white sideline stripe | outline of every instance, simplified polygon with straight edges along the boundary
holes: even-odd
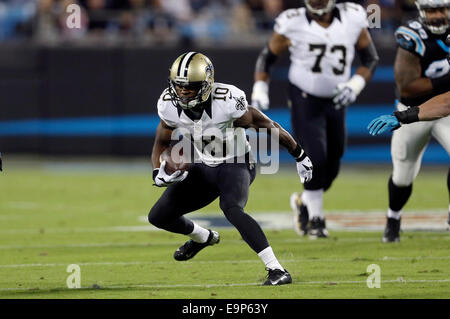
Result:
[[[117,265],[134,265],[157,264],[161,264],[168,265],[166,264],[181,265],[204,264],[238,263],[236,264],[251,263],[262,263],[258,258],[253,260],[227,260],[205,261],[188,261],[184,262],[170,261],[143,261],[121,262],[89,262],[75,263],[81,266],[94,266]],[[450,259],[450,256],[432,257],[411,256],[407,257],[393,257],[385,256],[382,258],[369,259],[361,258],[362,259],[354,258],[340,258],[308,259],[304,258],[290,259],[278,259],[282,262],[288,263],[291,262],[332,262],[359,261],[363,262],[376,261],[414,260],[446,260]],[[19,264],[6,264],[0,265],[0,268],[14,268],[37,267],[64,267],[70,264],[70,262],[65,263],[41,263]]]
[[[350,230],[357,231],[361,230],[370,231],[382,231],[384,228],[386,212],[378,210],[358,211],[345,210],[341,211],[325,211],[325,215],[330,217],[327,221],[327,228],[331,230]],[[87,233],[94,232],[98,233],[117,232],[137,232],[160,231],[161,230],[149,224],[146,216],[141,216],[137,219],[145,225],[100,227],[48,228],[42,227],[18,229],[6,229],[0,230],[0,234],[36,234],[41,232],[41,228],[44,233]],[[448,214],[446,210],[416,210],[412,211],[403,212],[402,230],[445,230],[447,226],[446,222]],[[256,221],[260,224],[263,229],[267,230],[276,229],[274,230],[292,229],[292,212],[284,211],[266,211],[264,212],[249,212]],[[210,223],[207,219],[212,217],[216,218],[221,217],[225,220],[222,213],[218,212],[216,213],[195,213],[188,215],[192,220],[197,222],[201,226],[207,228],[211,227]],[[351,221],[352,218],[363,218],[366,225],[354,226],[345,225],[345,221]],[[417,215],[427,216],[427,220],[414,221],[412,218]],[[334,215],[343,217],[341,221],[331,218]],[[26,208],[30,203],[24,202]],[[21,202],[11,202],[16,204]],[[214,227],[220,229],[224,227]],[[9,219],[5,216],[5,220]]]
[[[126,285],[106,286],[98,288],[86,287],[79,288],[78,290],[91,290],[95,289],[101,290],[116,289],[131,288],[129,289],[138,288],[210,288],[227,287],[250,286],[262,286],[261,283],[232,283],[230,284],[184,284],[162,285],[154,284],[156,285]],[[365,280],[360,281],[317,281],[295,282],[291,285],[326,285],[349,284],[366,284]],[[390,283],[399,283],[403,284],[412,283],[441,283],[450,282],[450,279],[408,280],[399,279],[395,280],[385,280],[381,281],[381,284]],[[38,291],[41,289],[37,287],[31,287],[29,288],[0,288],[0,291],[23,291],[27,290],[34,291]],[[53,288],[47,288],[42,290],[53,289],[75,290],[65,287],[57,287]]]

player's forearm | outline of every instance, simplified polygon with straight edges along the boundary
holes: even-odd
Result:
[[[153,169],[159,168],[160,166],[160,156],[163,151],[168,147],[170,146],[171,138],[171,133],[172,131],[168,129],[163,127],[163,124],[160,123],[157,128],[155,140],[152,150],[151,158]]]
[[[257,59],[254,72],[254,81],[251,99],[255,107],[264,110],[268,109],[270,104],[269,99],[269,92],[270,70],[280,54],[287,50],[290,44],[290,40],[284,36],[274,32],[268,44],[260,52]]]
[[[365,83],[368,83],[371,79],[373,75],[372,71],[368,68],[364,66],[361,66],[357,68],[355,74],[359,75],[363,77],[365,81]]]
[[[418,120],[422,121],[428,121],[438,119],[450,115],[450,90],[449,92],[436,96],[419,106]]]
[[[254,75],[254,82],[260,81],[269,82],[270,78],[270,77],[269,73],[265,72],[255,72]]]
[[[249,111],[239,120],[235,121],[235,125],[242,127],[247,128],[251,127],[256,129],[260,129],[262,128],[267,129],[267,133],[270,135],[272,129],[278,129],[279,140],[279,144],[284,147],[295,157],[296,153],[300,149],[302,155],[303,153],[302,148],[298,145],[294,138],[282,127],[276,122],[272,120],[264,114],[258,110],[252,107],[249,107]]]
[[[407,124],[416,122],[421,121],[429,121],[439,119],[446,116],[450,115],[450,92],[447,92],[431,99],[419,106],[412,107],[404,111],[399,111],[393,112],[398,121],[402,124]]]
[[[288,132],[277,123],[272,121],[272,125],[273,127],[278,129],[279,131],[279,144],[286,148],[291,155],[297,158],[298,157],[302,154],[303,154],[303,150],[301,147]],[[296,155],[296,151],[301,153],[297,154]]]
[[[263,81],[268,82],[270,78],[270,70],[272,66],[276,61],[278,57],[277,52],[279,44],[277,43],[280,41],[274,41],[273,39],[270,41],[276,44],[270,43],[262,49],[258,56],[255,67],[254,78],[255,82],[259,81]]]
[[[164,149],[168,147],[168,146],[158,143],[155,142],[154,146],[153,147],[151,158],[153,170],[160,167],[160,156],[164,150]]]
[[[366,39],[360,43],[361,41],[358,43],[364,45],[364,47],[357,47],[357,52],[361,62],[361,66],[357,69],[356,74],[360,75],[365,79],[366,83],[370,80],[375,72],[377,66],[379,62],[379,57],[375,46],[370,37],[370,35],[366,29],[362,34],[365,34]]]

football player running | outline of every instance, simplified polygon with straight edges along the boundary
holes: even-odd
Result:
[[[450,155],[450,90],[450,56],[449,13],[450,1],[415,1],[420,13],[419,21],[415,20],[409,22],[407,26],[400,27],[396,33],[399,46],[394,70],[397,84],[400,95],[400,101],[393,115],[383,115],[373,120],[368,127],[370,134],[379,135],[388,130],[395,130],[391,143],[391,153],[393,161],[393,172],[389,182],[389,208],[387,216],[387,223],[383,238],[383,242],[395,242],[400,240],[399,234],[401,219],[401,211],[411,194],[413,181],[419,172],[421,160],[427,144],[431,135],[435,137]],[[447,186],[450,196],[450,168],[447,177]],[[450,204],[447,224],[450,228]],[[441,42],[447,36],[447,47]],[[435,96],[422,104],[418,105],[431,96]],[[419,121],[433,121],[425,123],[415,123]],[[449,52],[445,62],[445,51]],[[414,123],[406,126],[400,124]],[[443,90],[448,92],[439,95]]]
[[[313,238],[328,237],[323,210],[323,195],[330,187],[338,174],[346,142],[345,112],[347,106],[354,102],[373,75],[379,59],[368,30],[367,14],[364,8],[354,3],[345,3],[335,4],[335,0],[305,0],[306,8],[290,9],[281,13],[275,20],[274,32],[267,45],[261,52],[256,63],[252,96],[252,105],[264,110],[269,107],[269,91],[270,69],[279,55],[288,50],[290,51],[289,86],[288,104],[290,108],[292,125],[295,138],[302,141],[302,145],[314,164],[314,175],[312,180],[304,183],[304,190],[301,194],[295,193],[291,195],[291,206],[294,212],[294,228],[299,235],[308,235]],[[351,77],[351,65],[356,51],[363,65],[358,67],[355,74]]]
[[[219,197],[221,209],[230,223],[236,227],[243,239],[260,257],[268,270],[268,277],[263,285],[279,285],[292,283],[292,279],[288,271],[281,266],[258,223],[243,211],[248,198],[249,188],[255,177],[255,168],[244,128],[252,128],[279,129],[279,143],[286,148],[297,162],[297,168],[301,182],[309,181],[312,176],[312,164],[305,152],[289,133],[256,109],[248,105],[244,92],[233,85],[214,82],[214,69],[212,63],[205,55],[195,52],[188,52],[178,57],[170,68],[169,86],[162,94],[158,101],[158,112],[160,119],[152,152],[153,178],[157,186],[168,187],[149,212],[148,219],[150,223],[159,228],[175,233],[188,235],[191,239],[174,252],[174,258],[179,261],[191,259],[203,248],[219,243],[220,237],[216,231],[204,228],[183,216],[188,213],[204,207]],[[172,132],[183,128],[186,140],[196,140],[200,135],[202,143],[215,142],[219,139],[208,136],[211,129],[219,130],[223,133],[219,145],[237,145],[238,153],[220,152],[206,152],[199,143],[192,143],[195,152],[201,161],[195,161],[187,172],[176,171],[170,175],[164,170],[165,162],[160,163],[160,156],[172,141]],[[236,134],[228,134],[230,129]]]

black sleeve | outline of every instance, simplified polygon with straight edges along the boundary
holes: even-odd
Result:
[[[373,74],[377,66],[379,61],[379,57],[376,50],[375,46],[373,42],[371,42],[367,47],[362,49],[358,49],[357,52],[363,66],[367,67],[371,72]]]
[[[271,52],[271,51],[268,46],[265,46],[258,56],[255,69],[256,72],[264,72],[269,73],[270,69],[271,66],[275,63],[277,59],[277,55]]]

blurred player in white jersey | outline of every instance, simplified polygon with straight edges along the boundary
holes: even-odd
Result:
[[[323,193],[330,188],[333,180],[337,177],[346,142],[346,133],[345,120],[346,106],[353,103],[371,78],[378,63],[378,56],[368,30],[367,14],[364,8],[354,3],[341,3],[336,5],[334,0],[305,0],[306,8],[290,9],[281,13],[275,21],[274,32],[267,46],[261,51],[256,64],[252,97],[252,105],[264,110],[269,106],[269,90],[270,68],[280,54],[289,50],[291,63],[289,70],[289,104],[295,139],[302,141],[302,145],[314,163],[314,175],[311,181],[304,183],[304,190],[301,194],[295,193],[291,195],[291,206],[294,211],[294,227],[298,234],[313,237],[328,237],[323,210]],[[355,74],[351,77],[351,67],[355,52],[359,55],[362,65],[358,67]]]
[[[214,69],[210,60],[203,54],[196,52],[188,52],[177,58],[170,69],[169,86],[162,94],[158,101],[158,114],[161,120],[156,133],[156,137],[152,153],[153,175],[156,187],[168,187],[152,208],[148,216],[148,221],[155,226],[171,232],[189,236],[191,239],[174,252],[174,258],[179,261],[189,260],[206,247],[219,243],[219,234],[215,231],[206,229],[183,216],[188,213],[199,209],[219,198],[222,211],[230,223],[236,227],[243,239],[258,255],[264,263],[268,271],[268,277],[263,285],[279,285],[292,283],[292,279],[288,271],[280,265],[261,228],[253,218],[244,212],[248,197],[250,185],[255,177],[255,166],[250,154],[250,145],[246,139],[245,128],[253,128],[278,129],[280,144],[285,147],[296,160],[298,173],[302,182],[310,180],[312,175],[312,164],[304,151],[289,133],[256,109],[248,105],[244,92],[233,85],[214,82]],[[191,142],[199,160],[192,164],[189,170],[184,172],[180,170],[168,173],[165,160],[161,162],[160,156],[173,140],[172,134],[177,131],[182,134],[190,150]]]

